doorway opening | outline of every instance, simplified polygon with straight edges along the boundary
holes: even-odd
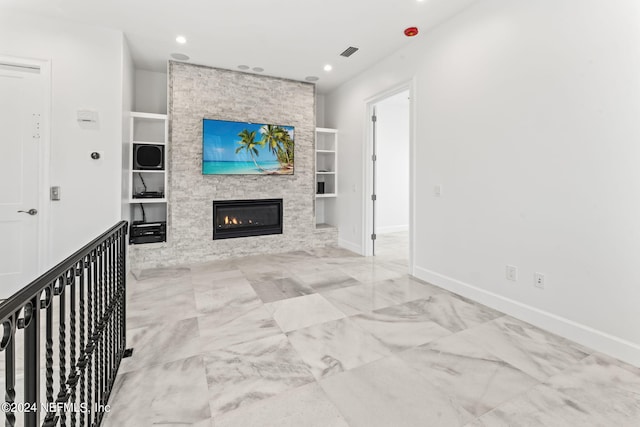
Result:
[[[413,150],[411,85],[406,84],[371,100],[367,105],[371,120],[370,125],[367,160],[365,170],[365,211],[366,215],[365,226],[365,255],[383,257],[387,261],[406,267],[407,272],[412,273],[412,240],[413,173],[412,154]]]

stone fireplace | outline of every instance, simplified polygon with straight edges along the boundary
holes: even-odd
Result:
[[[133,270],[162,266],[191,264],[235,257],[300,250],[337,243],[337,230],[316,229],[314,212],[315,192],[315,87],[309,83],[169,61],[169,141],[165,151],[168,177],[167,230],[167,241],[156,245],[134,245],[129,248],[129,264]],[[202,175],[203,118],[258,123],[284,123],[295,127],[295,175]],[[237,225],[233,223],[233,214],[226,213],[213,219],[212,201],[280,200],[282,204],[279,213],[268,214],[280,221],[278,229],[260,229],[260,238],[236,238],[237,226],[255,225],[255,218],[243,217],[245,211],[235,214]],[[216,238],[212,238],[214,224],[216,224]],[[226,216],[229,224],[223,224]]]

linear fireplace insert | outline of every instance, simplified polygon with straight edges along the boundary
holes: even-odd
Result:
[[[283,214],[283,210],[282,199],[258,199],[254,200],[233,200],[213,201],[213,240],[220,239],[277,234],[282,234],[283,230],[282,224]]]

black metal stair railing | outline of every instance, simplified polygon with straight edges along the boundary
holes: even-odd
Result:
[[[0,305],[0,355],[4,357],[3,376],[5,399],[0,406],[7,426],[16,426],[16,417],[24,417],[24,427],[47,426],[97,427],[101,424],[120,363],[126,352],[126,245],[127,223],[122,221],[18,292]],[[24,359],[17,357],[23,352]]]

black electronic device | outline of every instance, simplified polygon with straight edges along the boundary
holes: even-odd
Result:
[[[164,170],[164,146],[155,144],[133,144],[133,166],[134,170]]]
[[[130,244],[152,243],[157,242],[162,242],[166,241],[166,221],[150,222],[146,222],[134,221],[130,227],[130,238],[129,240]]]
[[[143,191],[138,193],[134,194],[133,198],[137,199],[144,198],[142,199],[157,198],[162,198],[164,197],[164,193],[159,191]]]

